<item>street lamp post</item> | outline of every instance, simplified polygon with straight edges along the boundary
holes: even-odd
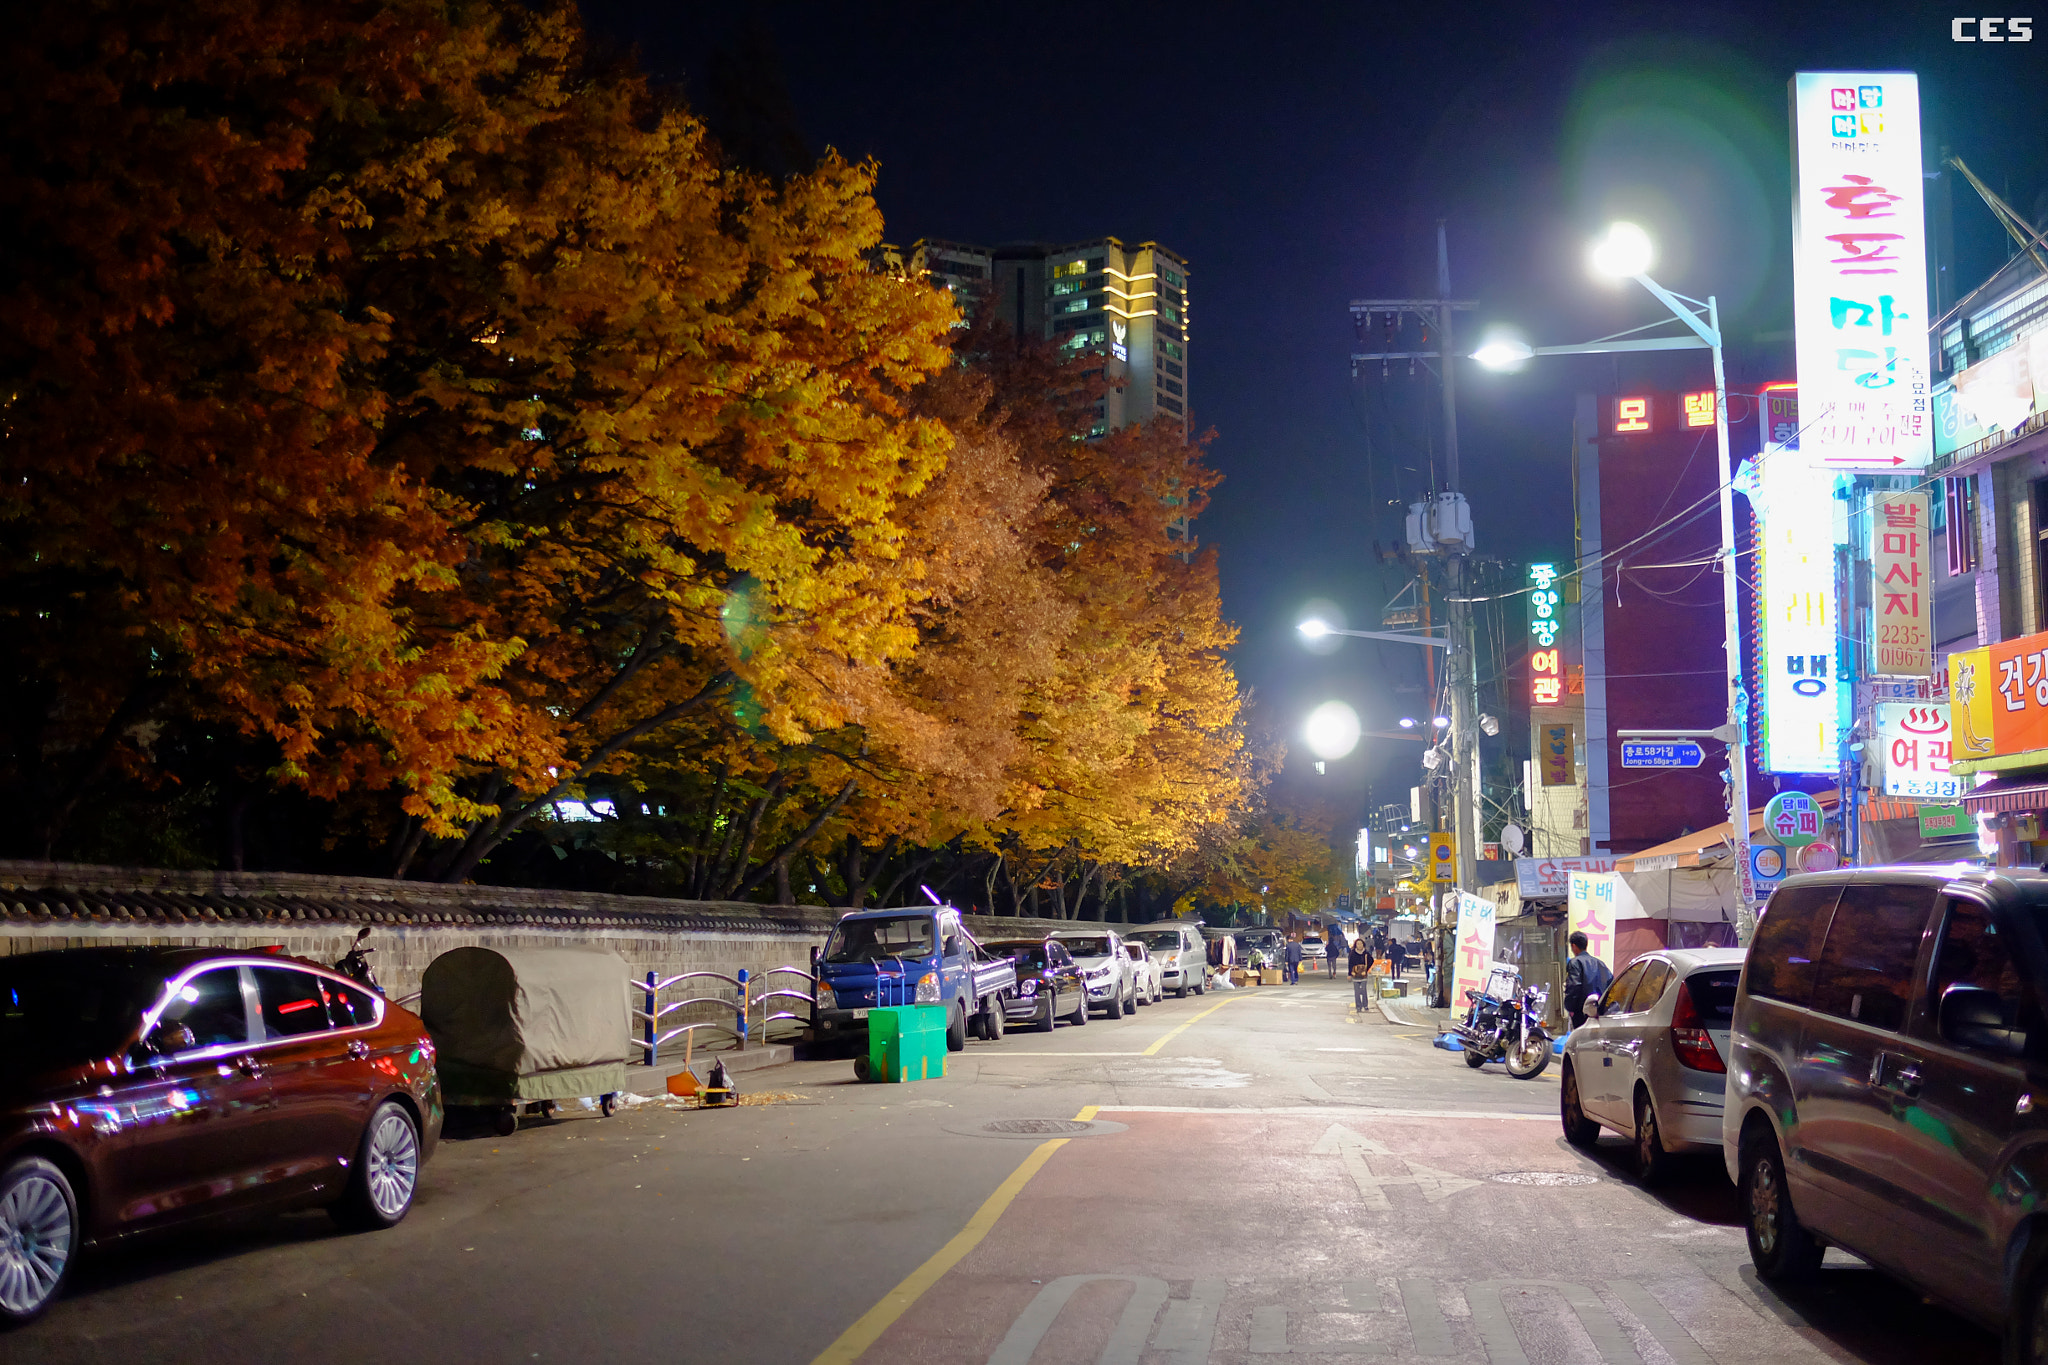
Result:
[[[1533,356],[1708,348],[1712,353],[1715,387],[1715,423],[1719,457],[1718,483],[1723,593],[1725,671],[1727,679],[1728,728],[1733,737],[1729,754],[1728,809],[1738,891],[1738,932],[1746,944],[1753,917],[1754,885],[1750,862],[1748,764],[1745,736],[1749,699],[1745,685],[1740,626],[1731,450],[1727,419],[1725,368],[1716,297],[1701,301],[1667,291],[1647,274],[1654,250],[1647,234],[1634,224],[1616,222],[1588,253],[1595,274],[1638,282],[1690,331],[1689,336],[1630,339],[1640,328],[1577,346],[1532,347],[1511,341],[1495,341],[1481,347],[1472,357],[1491,368],[1509,368]]]

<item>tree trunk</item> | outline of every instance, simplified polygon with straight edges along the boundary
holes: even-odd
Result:
[[[805,847],[858,789],[858,778],[850,778],[808,825],[778,851],[767,864],[749,876],[734,889],[734,898],[744,897],[772,875],[783,880],[778,884],[786,884],[789,863],[796,853]]]
[[[727,890],[724,899],[737,899],[740,885],[746,874],[761,823],[766,813],[778,802],[788,776],[779,770],[771,779],[762,796],[755,801],[746,824],[744,837],[727,878]],[[786,883],[786,865],[782,874]]]

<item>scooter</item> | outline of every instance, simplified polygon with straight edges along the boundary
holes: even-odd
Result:
[[[1492,1061],[1503,1061],[1510,1076],[1519,1080],[1533,1080],[1547,1068],[1552,1054],[1550,1037],[1542,1022],[1547,1006],[1547,988],[1523,987],[1515,977],[1516,989],[1501,997],[1470,990],[1466,992],[1471,1005],[1466,1021],[1454,1026],[1468,1066],[1477,1069]]]
[[[335,970],[373,991],[382,992],[367,961],[367,957],[376,950],[363,947],[363,942],[371,933],[370,927],[364,926],[359,931],[349,951],[340,959],[333,964]]]

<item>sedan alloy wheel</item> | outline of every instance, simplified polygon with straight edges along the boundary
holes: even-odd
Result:
[[[0,1180],[0,1320],[22,1322],[39,1315],[55,1297],[69,1269],[79,1232],[76,1204],[68,1181],[59,1169],[41,1158],[26,1158],[14,1164]]]

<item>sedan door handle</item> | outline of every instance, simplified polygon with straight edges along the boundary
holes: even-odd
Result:
[[[347,1051],[350,1057],[359,1060],[367,1058],[370,1052],[368,1044],[362,1040],[356,1039],[349,1042],[347,1046]]]
[[[1909,1066],[1896,1073],[1898,1088],[1909,1097],[1917,1096],[1922,1087],[1922,1076],[1917,1067]]]
[[[261,1062],[253,1056],[241,1058],[238,1064],[238,1068],[247,1078],[260,1078],[264,1073],[264,1068]]]

